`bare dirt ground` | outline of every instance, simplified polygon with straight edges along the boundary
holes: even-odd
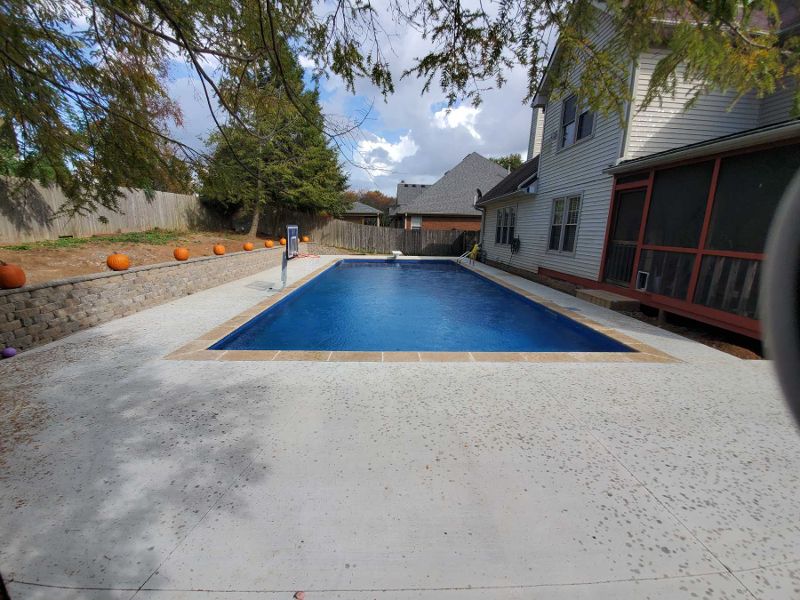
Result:
[[[364,255],[365,253],[358,252],[347,249],[310,242],[307,245],[307,252],[311,254],[322,255]]]
[[[262,247],[267,237],[261,236],[257,239],[230,232],[191,232],[167,233],[165,243],[149,243],[138,241],[113,241],[117,236],[95,236],[84,243],[59,247],[56,240],[53,244],[29,244],[30,249],[14,250],[14,246],[0,246],[0,260],[21,266],[26,274],[26,285],[48,282],[54,280],[108,271],[105,260],[110,253],[119,252],[129,255],[132,267],[174,261],[173,249],[180,246],[188,248],[191,258],[213,255],[212,247],[218,243],[223,244],[228,252],[240,251],[247,240],[253,242],[256,248]]]
[[[659,322],[658,317],[640,312],[632,312],[620,311],[622,313],[655,326],[678,334],[739,358],[749,360],[758,360],[763,358],[763,351],[758,341],[691,320],[682,318],[674,315],[670,315],[667,322]]]

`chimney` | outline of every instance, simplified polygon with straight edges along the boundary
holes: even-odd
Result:
[[[530,129],[527,160],[529,160],[540,153],[541,151],[544,123],[544,102],[540,100],[538,94],[535,99],[532,109],[531,127]]]

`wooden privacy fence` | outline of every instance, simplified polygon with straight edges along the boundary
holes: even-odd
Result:
[[[58,187],[46,187],[9,178],[0,178],[0,244],[6,244],[54,239],[65,236],[84,237],[100,234],[140,231],[156,228],[179,230],[194,229],[220,229],[228,225],[205,209],[194,195],[155,192],[152,198],[148,199],[142,190],[123,189],[119,201],[119,212],[102,209],[94,214],[70,218],[57,212],[67,199]],[[108,222],[102,222],[99,217],[104,217]]]
[[[469,249],[477,238],[479,232],[452,230],[409,230],[358,224],[332,219],[326,221],[309,219],[304,223],[299,223],[303,235],[310,235],[312,241],[327,245],[371,253],[389,253],[394,250],[401,250],[405,255],[418,256],[457,256]]]

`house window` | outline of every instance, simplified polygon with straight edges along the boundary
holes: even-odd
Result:
[[[496,225],[495,244],[509,244],[514,240],[515,222],[515,207],[506,207],[497,210],[496,217]]]
[[[578,219],[580,208],[580,196],[573,196],[564,198],[557,198],[553,200],[553,209],[548,248],[553,251],[568,253],[574,252],[575,248]]]
[[[562,109],[561,128],[561,147],[567,147],[591,135],[593,131],[594,119],[594,113],[586,106],[581,106],[574,94],[564,100]]]
[[[410,224],[412,230],[417,230],[421,229],[422,225],[422,217],[420,216],[413,216],[412,215]]]

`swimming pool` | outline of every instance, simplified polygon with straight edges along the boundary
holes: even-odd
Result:
[[[462,352],[634,352],[622,343],[562,315],[449,260],[381,260],[345,259],[338,262],[211,346],[210,350],[288,350]]]

